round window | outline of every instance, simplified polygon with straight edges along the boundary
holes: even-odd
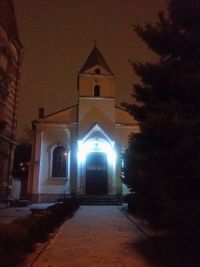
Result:
[[[100,74],[101,70],[98,68],[96,68],[95,71],[96,74]]]

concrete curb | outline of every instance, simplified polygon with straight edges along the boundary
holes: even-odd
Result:
[[[50,243],[53,238],[57,235],[61,227],[65,221],[72,217],[73,216],[67,215],[64,221],[58,226],[54,232],[49,234],[48,240],[44,243],[36,243],[36,247],[38,244],[38,247],[34,250],[32,254],[28,254],[26,259],[19,264],[21,265],[17,267],[32,267],[33,265],[46,248]]]
[[[134,217],[127,212],[123,207],[118,207],[121,212],[134,224],[137,228],[145,237],[150,238],[154,235],[149,233],[148,232],[148,231],[141,226]]]
[[[36,247],[37,247],[32,253],[28,254],[26,259],[25,260],[21,262],[19,267],[32,267],[33,265],[49,244],[54,237],[56,236],[59,231],[62,224],[51,234],[50,233],[48,240],[44,243],[36,243]]]

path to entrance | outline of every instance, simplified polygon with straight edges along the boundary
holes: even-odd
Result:
[[[134,243],[144,238],[143,234],[139,231],[129,219],[115,206],[81,206],[72,219],[66,221],[62,226],[57,234],[32,266],[35,267],[109,267],[150,267],[137,252],[134,248]]]

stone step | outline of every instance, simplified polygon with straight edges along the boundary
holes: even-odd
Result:
[[[27,207],[30,203],[30,201],[28,200],[10,200],[10,202],[9,206],[12,207]]]
[[[107,196],[91,195],[87,195],[85,196],[81,196],[80,199],[80,204],[83,205],[121,205],[122,202],[120,197],[116,196]]]

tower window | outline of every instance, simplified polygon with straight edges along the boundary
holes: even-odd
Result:
[[[53,152],[52,172],[52,177],[67,177],[67,170],[68,156],[68,152],[66,148],[62,146],[59,146],[55,148]]]
[[[95,85],[94,88],[94,96],[99,97],[100,95],[100,86],[99,85]]]

